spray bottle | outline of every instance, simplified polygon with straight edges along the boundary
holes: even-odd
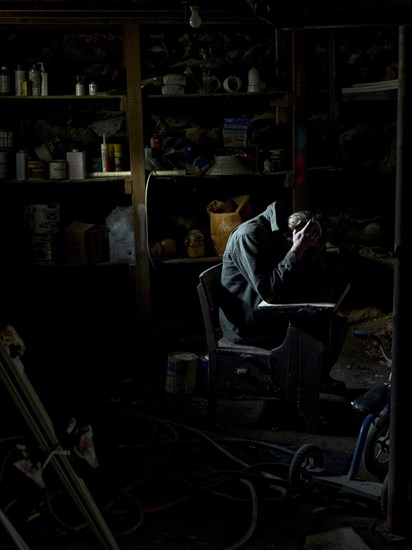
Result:
[[[109,155],[108,146],[106,142],[106,138],[104,133],[103,136],[103,142],[101,145],[101,154],[102,168],[102,172],[109,172],[110,170]]]

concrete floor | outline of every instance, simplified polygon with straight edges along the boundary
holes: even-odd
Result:
[[[354,449],[361,420],[352,410],[350,402],[355,397],[386,378],[388,369],[375,346],[349,338],[341,357],[332,374],[346,382],[347,394],[341,397],[322,395],[320,406],[324,422],[318,434],[310,434],[303,430],[302,419],[282,402],[255,400],[220,400],[218,407],[217,423],[210,425],[207,419],[206,376],[199,370],[196,392],[190,395],[171,394],[165,391],[166,353],[173,350],[202,351],[202,339],[194,332],[177,341],[170,332],[165,334],[152,356],[128,354],[123,347],[117,362],[115,352],[108,353],[108,361],[99,353],[99,363],[86,370],[82,362],[78,368],[50,371],[46,377],[33,376],[35,388],[59,431],[70,416],[85,419],[93,426],[95,450],[101,464],[96,472],[81,469],[86,482],[121,486],[125,492],[127,516],[124,520],[133,533],[122,541],[121,549],[165,550],[190,549],[225,550],[239,548],[250,550],[345,549],[349,550],[412,549],[412,542],[390,533],[377,505],[365,497],[325,487],[305,495],[290,493],[288,470],[294,453],[304,444],[317,445],[322,452],[328,469],[337,475],[345,474]],[[352,312],[351,323],[354,328],[370,328],[387,337],[391,318],[374,312]],[[92,538],[79,535],[59,539],[58,548],[98,549]],[[30,539],[32,549],[56,550],[55,532],[47,544],[41,530],[41,543],[25,524],[21,531]],[[364,483],[371,481],[370,476],[362,466],[358,477]],[[257,512],[253,513],[251,495],[257,490]],[[261,470],[275,476],[269,484]],[[224,476],[225,483],[217,482],[216,476]],[[200,489],[206,478],[208,489]],[[28,375],[34,373],[30,364]],[[116,533],[119,526],[115,523],[113,528]],[[93,358],[89,349],[88,360]]]

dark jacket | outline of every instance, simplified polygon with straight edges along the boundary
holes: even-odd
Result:
[[[230,234],[222,260],[223,264],[221,281],[223,288],[220,313],[220,321],[224,336],[233,342],[238,343],[257,345],[270,348],[280,345],[284,339],[287,327],[287,320],[268,322],[268,317],[257,308],[262,300],[269,302],[300,301],[313,282],[319,280],[320,261],[309,253],[305,253],[300,259],[290,250],[291,242],[287,240],[287,223],[288,213],[280,203],[276,202],[267,207],[264,212],[243,223]]]

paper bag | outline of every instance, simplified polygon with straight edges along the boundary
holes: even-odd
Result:
[[[208,204],[207,211],[209,215],[210,221],[211,240],[217,256],[222,256],[226,247],[227,241],[231,231],[245,221],[253,216],[249,195],[241,195],[235,197],[229,198],[226,202],[214,200]]]

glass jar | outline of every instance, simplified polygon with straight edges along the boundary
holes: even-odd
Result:
[[[196,229],[191,229],[188,233],[185,239],[184,243],[186,250],[187,255],[191,258],[196,258],[205,256],[204,235],[200,230]]]

